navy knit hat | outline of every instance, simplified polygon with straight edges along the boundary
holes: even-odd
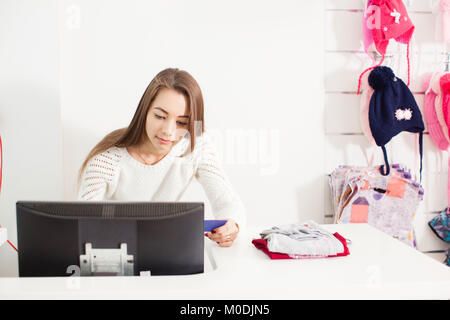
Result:
[[[386,167],[386,172],[384,173],[383,165],[380,169],[381,175],[389,175],[390,169],[385,146],[393,137],[403,131],[415,133],[419,133],[420,173],[420,180],[422,180],[423,137],[424,125],[420,111],[413,95],[407,86],[401,79],[396,77],[391,69],[385,66],[378,66],[372,70],[369,76],[368,81],[374,91],[370,101],[369,110],[369,124],[376,144],[382,148]]]

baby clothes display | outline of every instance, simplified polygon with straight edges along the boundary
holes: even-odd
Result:
[[[426,120],[429,130],[431,139],[440,150],[448,151],[449,146],[450,120],[450,73],[446,72],[433,72],[426,77],[423,84],[425,91],[425,103]],[[428,224],[437,237],[446,242],[450,242],[450,157],[448,166],[447,191],[447,200],[448,204],[446,208],[440,212],[437,216],[430,220]],[[446,263],[448,264],[449,260],[448,256],[449,250],[447,250],[447,256]]]
[[[407,12],[412,3],[399,0],[365,0],[363,5],[362,24],[362,43],[366,54],[370,57],[372,64],[361,73],[358,80],[357,94],[362,93],[360,103],[360,120],[362,132],[372,146],[376,145],[382,149],[384,164],[373,168],[374,153],[368,159],[367,167],[341,166],[334,171],[330,178],[335,223],[368,223],[415,248],[415,242],[412,221],[424,194],[422,186],[424,135],[429,136],[431,141],[438,147],[437,152],[448,151],[450,146],[450,75],[449,70],[450,54],[447,47],[450,42],[450,0],[434,0],[429,3],[432,8],[435,35],[434,40],[445,49],[440,49],[443,59],[439,59],[436,51],[435,64],[439,63],[439,67],[425,75],[422,85],[424,96],[423,105],[421,110],[409,87],[411,80],[410,46],[414,45],[415,50],[422,51],[412,42],[416,27]],[[414,173],[418,172],[416,165],[420,163],[420,180],[414,182],[408,169],[399,165],[390,166],[386,146],[393,138],[404,131],[414,134],[418,142],[414,155]],[[450,156],[448,160],[447,207],[439,215],[430,221],[429,225],[440,239],[445,241],[450,235],[446,235],[450,213]],[[390,67],[383,65],[386,57],[395,59],[403,55],[400,44],[396,49],[392,46],[395,42],[406,45],[406,58],[407,76],[404,81],[394,74]],[[391,66],[401,70],[398,63]],[[422,92],[414,92],[416,96]],[[428,40],[432,40],[432,33]],[[425,131],[425,120],[427,127]]]
[[[370,167],[339,166],[330,176],[329,180],[332,196],[335,223],[367,223],[411,246],[415,247],[413,224],[414,215],[424,195],[424,191],[420,184],[413,180],[410,171],[406,168],[398,164],[393,164],[389,175],[382,175],[378,166]]]
[[[349,254],[346,239],[337,233],[333,234],[322,228],[316,223],[311,221],[301,224],[294,224],[286,225],[265,230],[260,233],[261,239],[253,239],[252,243],[259,249],[268,255],[272,259],[298,259],[319,258],[345,256]]]

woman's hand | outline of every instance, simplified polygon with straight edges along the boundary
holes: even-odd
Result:
[[[213,241],[217,242],[219,246],[224,247],[230,247],[234,241],[237,237],[239,230],[237,223],[232,219],[225,219],[228,221],[224,225],[209,232],[205,233],[205,237],[206,236]]]

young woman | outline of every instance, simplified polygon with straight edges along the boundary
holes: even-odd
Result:
[[[103,138],[91,151],[80,169],[78,199],[83,200],[159,201],[163,202],[179,200],[194,177],[200,182],[211,204],[215,218],[228,220],[225,225],[205,234],[212,240],[224,247],[231,246],[246,219],[244,206],[228,180],[217,158],[216,152],[209,136],[204,131],[204,114],[202,93],[195,79],[186,71],[170,68],[162,71],[150,82],[142,97],[132,120],[128,127],[113,131]]]

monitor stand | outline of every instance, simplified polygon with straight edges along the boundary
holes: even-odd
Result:
[[[122,242],[119,249],[112,249],[92,248],[92,243],[85,243],[85,255],[80,255],[80,262],[81,276],[134,276],[134,259],[133,255],[127,255],[127,244]]]

